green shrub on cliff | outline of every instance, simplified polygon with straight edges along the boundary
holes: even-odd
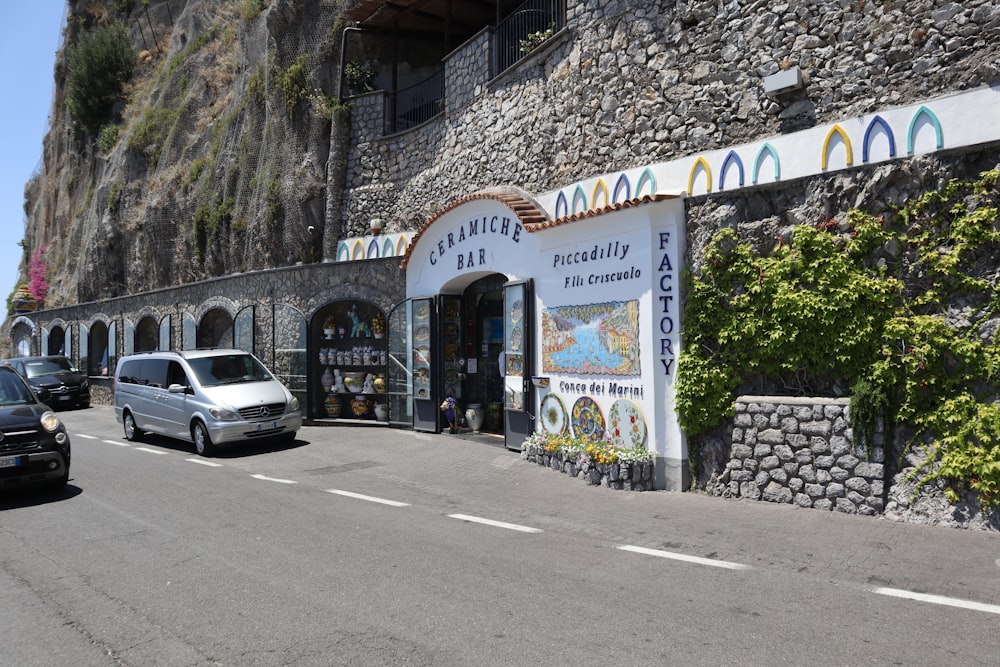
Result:
[[[67,65],[66,96],[68,109],[71,116],[87,133],[93,135],[111,118],[114,106],[121,99],[124,86],[131,76],[138,61],[123,25],[99,25],[95,30],[82,34],[77,42],[68,48],[66,59]]]

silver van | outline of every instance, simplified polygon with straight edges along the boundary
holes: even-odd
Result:
[[[125,436],[129,441],[139,441],[146,432],[159,434],[194,443],[197,453],[209,457],[215,448],[259,438],[279,438],[292,440],[302,424],[302,416],[298,400],[252,354],[236,349],[144,352],[121,357],[116,370],[114,388],[114,404],[117,421],[123,424]]]

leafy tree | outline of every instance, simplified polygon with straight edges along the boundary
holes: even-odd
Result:
[[[101,25],[91,32],[83,34],[67,53],[67,104],[71,117],[90,134],[96,134],[111,117],[114,104],[121,99],[124,84],[131,78],[137,59],[123,25],[110,25]]]

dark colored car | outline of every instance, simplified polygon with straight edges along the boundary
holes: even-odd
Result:
[[[0,363],[12,366],[28,383],[41,400],[54,408],[66,406],[89,407],[91,402],[89,383],[87,376],[74,367],[67,357],[54,355],[50,356],[25,357],[6,359]]]
[[[62,487],[69,479],[71,451],[70,440],[64,425],[50,408],[41,402],[19,374],[11,368],[0,366],[0,490],[16,485],[29,484],[50,484]]]

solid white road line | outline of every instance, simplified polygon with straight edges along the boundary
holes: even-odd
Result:
[[[378,503],[396,507],[406,507],[410,504],[356,493],[334,489],[327,489],[326,492],[329,493],[366,501]]]
[[[71,434],[75,437],[78,437],[86,439],[90,439],[94,440],[98,439],[97,436],[94,436],[86,434],[79,433],[78,433]]]
[[[688,555],[672,552],[664,551],[629,545],[619,546],[618,549],[631,552],[687,562],[721,568],[736,570],[743,570],[750,569],[750,566],[737,563]]]
[[[106,439],[101,441],[103,442],[122,447],[129,447],[133,446],[130,443],[111,440]]]
[[[539,533],[543,532],[541,529],[476,517],[462,514],[452,514],[447,517],[461,520],[490,526],[503,528],[528,533]]]
[[[942,605],[996,614],[1000,614],[1000,606],[960,599],[928,594],[917,593],[909,591],[882,587],[871,589],[875,593],[883,595]]]
[[[252,479],[253,478],[265,481],[270,481],[278,483],[287,484],[296,484],[297,482],[293,480],[282,479],[278,478],[274,478],[259,474],[251,475]]]
[[[145,447],[136,447],[137,450],[160,455],[165,455],[166,452]]]
[[[194,463],[210,467],[223,467],[223,465],[218,463],[213,462],[198,458],[187,458],[184,460]]]

